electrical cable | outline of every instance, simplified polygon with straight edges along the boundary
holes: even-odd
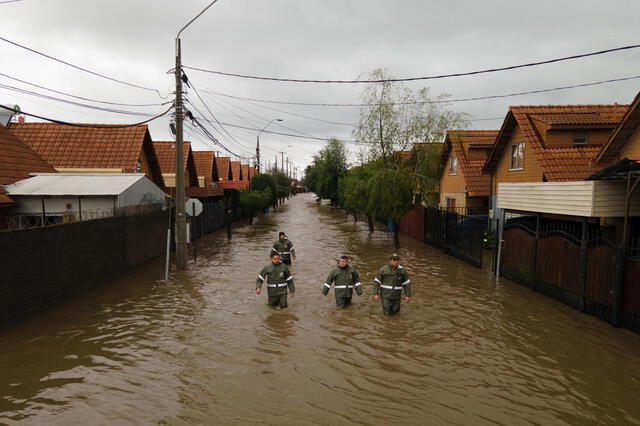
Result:
[[[464,72],[460,72],[429,76],[401,78],[361,80],[331,80],[311,79],[285,78],[258,76],[218,71],[188,66],[183,66],[183,68],[220,75],[248,79],[271,81],[300,83],[339,84],[352,84],[394,82],[403,82],[440,79],[475,75],[537,66],[578,59],[638,48],[640,44],[629,45],[581,54],[574,55],[515,65]]]
[[[161,103],[143,104],[139,104],[119,103],[97,100],[89,98],[83,97],[60,91],[43,86],[20,79],[0,72],[0,76],[6,77],[15,81],[35,87],[55,93],[71,97],[77,99],[98,103],[117,106],[129,106],[138,107],[157,106],[161,106],[167,104],[168,102]]]
[[[163,97],[157,89],[147,87],[117,79],[82,67],[52,56],[34,49],[10,40],[0,36],[0,40],[20,48],[26,50],[54,61],[68,66],[73,68],[90,74],[99,77],[115,82],[132,87],[157,93],[159,97],[166,99],[168,95]]]
[[[13,112],[15,114],[22,114],[54,123],[64,125],[75,127],[90,128],[100,128],[104,129],[109,128],[126,128],[133,127],[148,123],[161,117],[166,115],[172,108],[173,110],[173,105],[171,106],[165,111],[159,114],[144,121],[136,123],[130,124],[120,125],[116,124],[112,125],[102,125],[88,124],[72,123],[50,118],[17,110],[0,104],[0,109],[2,109]]]

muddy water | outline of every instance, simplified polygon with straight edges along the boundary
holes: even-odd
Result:
[[[199,243],[199,260],[185,273],[172,275],[170,284],[161,283],[162,259],[150,263],[114,282],[12,329],[0,331],[0,423],[47,424],[290,424],[294,425],[375,424],[640,424],[640,335],[616,329],[508,281],[494,282],[487,271],[480,271],[423,244],[403,238],[400,253],[412,278],[415,296],[396,318],[382,318],[380,305],[370,299],[372,278],[392,248],[392,241],[384,232],[367,233],[365,222],[355,224],[341,212],[315,203],[312,196],[298,195],[276,214],[261,220],[252,227],[237,225],[230,243],[222,231],[208,236]],[[287,230],[299,254],[293,269],[298,292],[285,312],[266,307],[266,295],[256,296],[253,291],[255,276],[266,262],[270,246],[279,230]],[[336,311],[333,296],[321,296],[322,285],[336,258],[344,252],[350,254],[366,285],[364,294],[348,310]]]

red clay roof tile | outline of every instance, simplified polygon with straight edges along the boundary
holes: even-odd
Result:
[[[490,176],[482,173],[482,168],[484,164],[484,160],[473,160],[468,158],[467,151],[469,147],[475,147],[487,149],[493,145],[499,132],[498,130],[451,130],[447,132],[445,144],[450,143],[451,149],[455,154],[462,169],[462,173],[469,196],[488,196],[490,192]],[[446,156],[448,156],[448,150],[445,150]]]
[[[0,185],[12,184],[20,180],[28,178],[31,173],[41,172],[54,173],[56,172],[55,168],[43,159],[26,144],[24,143],[9,130],[0,125]]]

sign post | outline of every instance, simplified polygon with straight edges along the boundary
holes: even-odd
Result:
[[[188,199],[185,203],[185,211],[187,215],[191,216],[191,239],[193,243],[194,253],[194,261],[197,261],[197,245],[195,235],[195,217],[200,215],[203,210],[203,205],[201,201],[195,198],[193,199]]]

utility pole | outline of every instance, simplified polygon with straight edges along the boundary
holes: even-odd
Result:
[[[184,26],[178,33],[175,40],[176,57],[175,76],[176,89],[175,93],[176,149],[176,174],[175,178],[176,192],[176,218],[175,222],[176,230],[176,263],[178,271],[186,269],[187,261],[186,230],[185,197],[184,166],[183,114],[182,83],[181,46],[180,34],[192,23],[214,4],[218,0],[213,0],[210,4]]]
[[[281,170],[284,174],[284,151],[280,152],[281,156]],[[277,159],[277,156],[276,157]]]
[[[175,71],[176,93],[175,109],[176,133],[176,165],[175,169],[176,201],[176,262],[178,271],[186,269],[187,259],[186,231],[185,196],[184,173],[183,127],[182,77],[181,56],[181,41],[178,37],[176,40],[176,66]]]
[[[260,159],[260,152],[259,137],[259,133],[257,136],[256,154],[257,170],[259,174],[261,170]]]

